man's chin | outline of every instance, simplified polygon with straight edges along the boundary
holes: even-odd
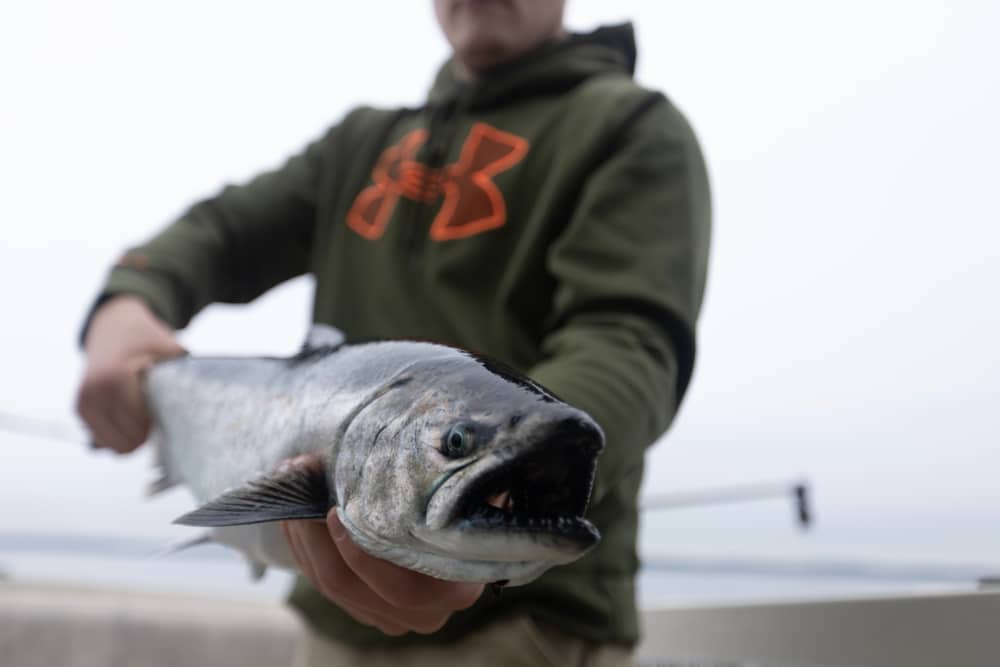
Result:
[[[484,38],[476,41],[468,48],[455,51],[456,60],[473,74],[483,72],[516,58],[518,54],[507,46],[495,40],[489,40]]]

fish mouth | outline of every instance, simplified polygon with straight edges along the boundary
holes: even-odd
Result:
[[[497,453],[500,462],[476,473],[461,489],[449,525],[464,533],[500,533],[539,538],[553,538],[562,549],[587,550],[600,540],[600,534],[590,522],[583,518],[588,505],[596,469],[597,456],[603,447],[603,435],[592,421],[575,418],[563,421],[544,439],[525,450],[505,456],[503,451]]]

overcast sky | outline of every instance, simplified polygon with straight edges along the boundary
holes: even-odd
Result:
[[[638,27],[640,81],[665,93],[687,114],[703,143],[712,179],[716,216],[711,270],[694,382],[675,427],[650,456],[646,489],[657,492],[805,475],[815,482],[821,511],[833,522],[924,518],[928,537],[956,522],[1000,519],[1000,487],[997,483],[1000,379],[1000,268],[999,63],[1000,4],[993,2],[609,2],[569,0],[569,25],[580,30],[631,17]],[[73,343],[81,318],[107,267],[126,245],[146,238],[197,198],[280,162],[357,104],[419,104],[446,50],[427,1],[138,2],[34,0],[0,8],[0,221],[0,304],[0,410],[69,422],[81,362]],[[149,506],[139,502],[146,460],[117,460],[63,443],[0,434],[0,531],[31,529],[162,535],[183,498]],[[300,279],[245,308],[211,308],[182,336],[194,352],[288,352],[299,344],[307,323],[310,284]]]

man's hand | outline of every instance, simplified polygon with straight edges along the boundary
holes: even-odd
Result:
[[[359,622],[376,627],[386,634],[398,636],[411,631],[428,634],[441,628],[453,612],[470,607],[479,597],[484,585],[439,580],[398,566],[366,554],[349,538],[335,508],[328,513],[325,523],[317,521],[283,521],[282,529],[302,573],[317,589]]]
[[[86,369],[77,395],[77,412],[87,425],[97,446],[108,447],[120,453],[130,452],[143,443],[149,435],[151,422],[142,391],[142,371],[158,361],[185,354],[185,350],[178,344],[172,330],[162,323],[140,299],[121,295],[106,302],[94,314],[87,332],[84,346],[87,359]]]

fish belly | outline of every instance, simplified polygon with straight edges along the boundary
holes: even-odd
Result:
[[[278,523],[265,523],[251,525],[214,528],[211,534],[214,541],[240,551],[253,565],[262,564],[295,571],[297,567]]]

